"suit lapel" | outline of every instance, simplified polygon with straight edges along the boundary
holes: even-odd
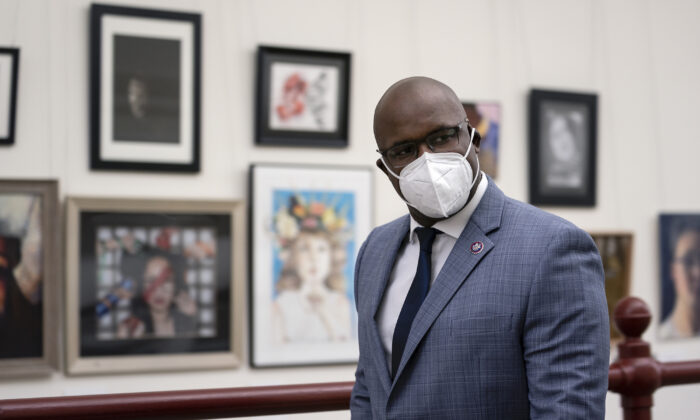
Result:
[[[505,199],[504,195],[495,185],[490,178],[488,187],[477,208],[459,237],[439,274],[414,319],[404,351],[392,388],[402,373],[406,364],[433,323],[476,265],[486,256],[495,245],[486,235],[499,227]]]
[[[374,280],[369,288],[369,308],[368,312],[373,318],[369,320],[371,353],[373,357],[380,380],[385,391],[388,395],[391,386],[388,366],[386,360],[386,355],[381,340],[378,326],[375,317],[380,305],[401,245],[408,232],[410,224],[409,216],[405,216],[397,224],[396,229],[387,232],[384,238],[378,238],[374,242],[382,245],[378,253],[372,256],[376,263],[369,278]]]

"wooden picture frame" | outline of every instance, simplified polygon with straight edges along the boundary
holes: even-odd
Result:
[[[201,14],[94,4],[90,8],[90,102],[90,169],[178,172],[200,172]]]
[[[529,202],[535,205],[585,207],[595,206],[596,198],[597,111],[597,95],[592,94],[533,89],[529,94]]]
[[[47,375],[58,367],[59,332],[61,327],[58,316],[60,305],[62,270],[59,240],[59,211],[57,194],[58,184],[56,180],[2,180],[0,184],[0,270],[0,313],[4,319],[0,327],[0,377],[42,375]],[[21,326],[16,322],[21,318]]]
[[[358,355],[357,322],[354,301],[353,276],[355,259],[361,245],[372,228],[372,174],[369,167],[338,167],[255,164],[250,167],[249,188],[249,227],[250,359],[251,367],[275,367],[356,363]]]
[[[351,53],[286,48],[267,46],[260,46],[257,53],[256,114],[256,145],[325,147],[343,148],[348,146],[348,139],[351,63]]]
[[[242,202],[177,201],[82,198],[70,197],[67,201],[66,357],[68,374],[177,370],[234,367],[240,364],[243,317],[245,262],[245,217]]]
[[[17,48],[10,48],[2,47],[0,50],[0,145],[12,145],[15,141],[17,106],[17,99],[19,72],[19,64],[20,50]]]
[[[619,301],[630,293],[634,236],[632,232],[616,231],[596,231],[590,233],[601,255],[605,277],[605,285],[610,323],[610,334],[611,342],[617,342],[623,338],[615,326],[613,321],[614,309]]]

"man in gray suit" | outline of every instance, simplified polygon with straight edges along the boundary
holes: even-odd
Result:
[[[360,355],[351,402],[352,419],[604,419],[609,353],[608,318],[601,259],[589,235],[565,220],[505,196],[479,168],[478,157],[480,137],[470,125],[458,97],[449,87],[432,79],[416,77],[396,82],[383,96],[375,109],[374,130],[380,158],[377,163],[407,205],[409,214],[373,230],[358,253],[355,271],[355,292],[359,322]]]

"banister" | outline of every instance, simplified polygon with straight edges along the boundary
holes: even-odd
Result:
[[[0,420],[13,419],[41,419],[56,418],[89,419],[137,418],[150,419],[192,419],[255,416],[341,410],[348,410],[353,382],[335,382],[330,383],[175,391],[60,397],[0,400]],[[700,383],[700,360],[662,363],[651,357],[650,345],[640,338],[652,319],[647,305],[639,298],[627,297],[619,302],[614,311],[614,321],[624,338],[618,345],[619,358],[609,366],[608,389],[620,394],[625,420],[637,420],[650,419],[654,390],[664,386],[695,383]]]

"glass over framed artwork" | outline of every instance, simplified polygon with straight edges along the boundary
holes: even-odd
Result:
[[[621,299],[629,295],[631,279],[632,260],[633,250],[633,234],[630,232],[614,232],[591,232],[590,234],[594,241],[600,253],[604,269],[606,294],[608,310],[610,322],[610,329],[611,341],[616,341],[623,338],[613,323],[614,308]]]
[[[56,181],[8,181],[0,181],[0,377],[47,374],[57,367],[58,341],[58,319],[55,315],[58,310],[60,290],[59,285],[61,271],[57,227],[59,222]]]
[[[68,374],[230,367],[238,365],[243,301],[242,282],[244,249],[240,241],[245,235],[241,203],[69,198],[67,206],[67,280],[66,301]]]
[[[571,206],[594,206],[596,195],[596,153],[597,131],[597,95],[589,94],[532,89],[529,99],[529,190],[530,202],[536,205]]]
[[[353,278],[355,257],[372,226],[372,176],[369,168],[257,165],[250,167],[250,318],[252,335],[250,341],[251,366],[258,367],[347,363],[355,363],[358,357],[357,320],[354,301]]]
[[[92,169],[198,172],[200,168],[200,111],[201,15],[169,11],[93,4],[91,8],[90,82],[91,98],[91,144],[90,163]]]
[[[493,178],[496,178],[498,174],[498,157],[500,136],[501,116],[501,107],[499,103],[493,102],[461,102],[471,126],[474,127],[481,136],[481,140],[479,154],[480,169]]]
[[[258,59],[256,103],[256,143],[262,145],[335,147],[348,147],[348,121],[350,86],[351,57],[349,53],[294,49],[265,46],[260,46],[258,50]]]
[[[14,143],[15,139],[18,81],[19,60],[20,50],[17,48],[6,48],[0,47],[0,145],[10,145]]]
[[[700,336],[700,213],[680,213],[676,214],[660,214],[659,219],[660,281],[661,313],[658,335],[661,340],[681,339],[687,339]]]

